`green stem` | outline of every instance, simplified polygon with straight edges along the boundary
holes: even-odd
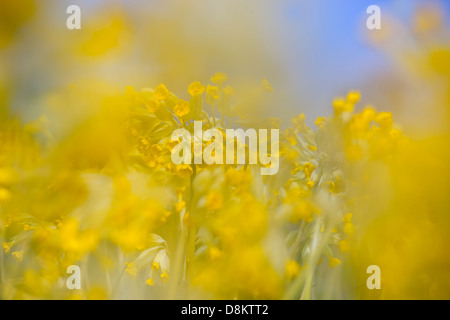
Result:
[[[178,240],[177,247],[175,255],[173,271],[171,274],[173,275],[171,279],[169,279],[170,285],[168,292],[168,299],[171,300],[175,299],[178,287],[179,284],[183,277],[183,273],[185,265],[185,251],[187,234],[186,233],[186,228],[181,228],[181,232],[180,236]]]
[[[195,247],[195,240],[196,230],[195,226],[189,226],[188,233],[187,255],[186,256],[186,279],[188,280],[192,277]],[[193,181],[196,175],[196,167],[194,164],[194,171],[190,179],[189,196],[189,213],[191,222],[194,214],[193,205],[194,192],[193,185]]]

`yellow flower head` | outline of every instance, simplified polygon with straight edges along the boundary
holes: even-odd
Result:
[[[192,174],[193,174],[193,170],[191,166],[188,164],[182,164],[176,166],[175,171],[178,175],[182,177],[189,176]]]
[[[174,108],[174,112],[178,117],[182,117],[186,115],[190,112],[189,102],[181,99],[180,98]]]
[[[228,78],[226,74],[225,73],[217,72],[211,77],[211,81],[216,84],[219,85],[223,84]]]
[[[343,221],[346,222],[351,223],[352,221],[352,213],[348,213],[344,216]]]
[[[158,100],[162,101],[167,99],[169,95],[169,92],[167,88],[166,88],[164,84],[160,84],[159,86],[155,88],[154,95],[154,97]]]
[[[354,233],[354,226],[351,222],[347,222],[346,224],[345,222],[344,229],[344,233],[351,235]]]
[[[132,262],[127,263],[129,262],[125,263],[126,267],[126,273],[133,277],[135,277],[137,273],[137,269],[135,264]]]
[[[211,190],[208,194],[207,196],[206,203],[206,207],[211,211],[217,210],[222,206],[223,198],[222,194],[219,192],[215,190]]]
[[[389,129],[392,127],[393,123],[392,113],[388,112],[381,112],[377,114],[374,120],[375,122],[379,124],[382,129]]]
[[[3,248],[6,254],[8,254],[9,253],[11,248],[13,244],[13,242],[3,242]]]
[[[149,286],[154,286],[154,284],[155,284],[153,279],[152,278],[148,278],[146,281],[146,284]]]
[[[211,260],[215,260],[219,259],[222,255],[222,253],[220,249],[215,246],[211,246],[208,251],[209,256]]]
[[[314,123],[317,127],[322,128],[324,127],[326,121],[326,117],[318,117]]]
[[[32,230],[36,228],[28,224],[24,224],[23,226],[23,230],[26,231]]]
[[[347,95],[347,102],[354,105],[355,104],[360,100],[361,96],[359,92],[357,91],[350,91]]]
[[[288,128],[284,131],[283,136],[291,145],[295,146],[297,143],[297,136],[293,128]]]
[[[147,109],[150,113],[155,113],[159,107],[160,106],[160,102],[154,99],[151,99],[145,103],[145,105]]]
[[[12,196],[11,192],[6,188],[1,188],[0,186],[0,202],[5,202],[9,200]]]
[[[303,165],[303,169],[305,176],[308,179],[306,180],[310,180],[312,172],[315,170],[315,166],[312,164],[308,162]]]
[[[336,98],[333,102],[333,107],[337,115],[341,114],[343,112],[349,112],[353,111],[354,105],[346,101],[345,99],[341,98]]]
[[[196,82],[191,83],[188,88],[188,91],[191,96],[198,96],[202,94],[205,90],[205,86],[200,83],[199,81],[194,81]]]
[[[208,96],[215,100],[218,100],[219,98],[219,90],[217,86],[214,86],[208,85],[206,89]]]
[[[164,271],[163,271],[160,276],[161,279],[163,283],[166,283],[169,279],[169,275]]]
[[[315,209],[311,203],[307,201],[301,201],[294,207],[291,219],[292,223],[296,223],[300,220],[309,220],[312,216],[312,215],[315,211]]]
[[[24,252],[23,250],[19,251],[12,252],[12,255],[18,262],[22,262],[23,258]]]
[[[285,265],[285,271],[287,278],[293,278],[297,276],[300,272],[300,266],[298,262],[294,260],[288,260]]]
[[[176,212],[179,213],[185,208],[186,204],[186,202],[184,201],[178,201],[175,205]]]

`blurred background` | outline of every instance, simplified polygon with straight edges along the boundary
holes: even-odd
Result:
[[[120,90],[129,84],[136,87],[154,87],[161,83],[170,83],[170,89],[181,95],[187,95],[186,86],[194,80],[205,81],[216,71],[225,72],[237,84],[259,83],[262,78],[267,78],[276,92],[258,107],[258,113],[279,117],[285,121],[295,114],[306,112],[310,121],[331,111],[331,100],[353,88],[363,92],[363,103],[369,102],[380,109],[392,111],[408,126],[431,128],[442,126],[442,109],[430,107],[442,103],[436,91],[439,86],[439,77],[431,77],[422,66],[429,62],[429,51],[449,44],[448,16],[450,5],[447,1],[412,0],[408,1],[314,1],[310,0],[294,1],[201,1],[138,1],[79,1],[23,0],[1,3],[0,54],[3,86],[10,86],[9,99],[13,108],[27,121],[44,114],[51,116],[49,108],[63,89],[107,90],[107,87]],[[382,15],[382,30],[366,30],[366,8],[372,4],[380,5]],[[66,8],[72,4],[80,5],[82,17],[82,30],[67,30],[66,25]],[[75,110],[63,109],[77,117],[83,113],[78,106]]]

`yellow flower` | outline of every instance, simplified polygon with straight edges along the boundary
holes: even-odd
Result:
[[[185,208],[186,204],[186,202],[184,201],[178,201],[175,205],[175,209],[177,213],[179,213]]]
[[[198,96],[202,94],[205,90],[205,86],[200,83],[199,81],[196,81],[192,83],[188,86],[188,91],[191,96]]]
[[[166,283],[169,279],[169,275],[165,272],[167,271],[163,271],[160,276],[161,279],[163,283]]]
[[[215,246],[211,246],[208,251],[209,256],[211,260],[216,260],[222,256],[222,253],[220,249]]]
[[[347,160],[351,162],[355,162],[360,161],[363,156],[363,150],[361,146],[355,144],[351,144],[347,146],[345,150]]]
[[[18,262],[22,262],[23,258],[24,252],[23,250],[19,251],[12,252],[12,255]]]
[[[330,181],[329,184],[329,192],[335,194],[343,192],[345,189],[345,184],[341,177],[339,175],[337,176],[336,176],[334,181]]]
[[[186,212],[183,216],[182,221],[184,226],[189,227],[193,226],[192,225],[192,220],[190,218],[189,212]]]
[[[174,108],[174,112],[178,117],[182,117],[186,115],[190,112],[189,102],[181,99],[180,98]]]
[[[23,226],[23,230],[26,231],[32,230],[36,228],[28,224],[24,224]]]
[[[361,96],[359,92],[355,91],[350,91],[347,95],[347,102],[354,105],[355,104],[360,100]]]
[[[346,224],[345,222],[344,229],[344,233],[351,235],[354,233],[354,226],[351,222],[347,222]]]
[[[11,192],[6,188],[1,188],[0,186],[0,202],[2,201],[6,202],[7,201],[11,198]]]
[[[308,162],[303,165],[303,169],[305,176],[307,180],[310,180],[312,172],[315,170],[315,166],[312,164]]]
[[[218,100],[219,98],[219,90],[217,86],[214,86],[208,85],[206,89],[206,91],[209,97],[215,100]]]
[[[288,260],[285,265],[285,269],[286,277],[290,279],[296,277],[300,272],[300,266],[298,262],[294,260]]]
[[[146,284],[149,286],[154,286],[154,284],[155,284],[153,279],[152,278],[148,278],[146,281]]]
[[[135,277],[137,274],[137,270],[136,265],[132,262],[128,262],[130,263],[125,263],[126,267],[126,273],[133,277]]]
[[[295,146],[297,143],[297,136],[294,130],[294,129],[289,127],[289,128],[286,129],[283,134],[284,139],[285,139],[293,146]]]
[[[295,223],[300,220],[307,220],[311,218],[313,213],[315,212],[315,209],[312,204],[308,201],[300,201],[294,208],[293,213],[291,219],[292,222]]]
[[[147,109],[150,113],[155,113],[159,107],[160,106],[160,102],[154,99],[151,99],[145,103],[145,105]]]
[[[168,90],[165,86],[164,84],[160,84],[159,86],[155,88],[154,95],[154,97],[158,100],[165,100],[167,99],[169,95],[169,91]]]
[[[369,122],[375,119],[376,115],[376,111],[373,107],[369,106],[368,106],[366,107],[365,107],[361,114],[364,119],[368,122]]]
[[[217,72],[211,77],[211,81],[216,84],[219,85],[223,84],[228,78],[225,73]]]
[[[217,210],[222,207],[223,197],[221,193],[215,190],[211,190],[207,195],[206,204],[207,209],[211,211]]]
[[[12,246],[13,246],[13,242],[3,242],[3,248],[6,254],[8,254],[9,253]]]
[[[389,129],[391,128],[393,124],[392,113],[388,112],[381,112],[377,114],[374,120],[375,122],[379,124],[382,129]]]
[[[338,115],[342,113],[343,112],[349,112],[353,111],[354,104],[348,103],[348,102],[342,98],[336,98],[333,102],[333,107],[335,111],[336,115]]]
[[[193,170],[191,166],[192,165],[186,164],[180,164],[182,165],[178,165],[175,167],[175,171],[177,174],[178,175],[182,177],[189,176],[193,174]]]
[[[352,213],[348,213],[344,216],[343,220],[344,222],[351,223],[352,221]]]
[[[332,269],[333,268],[341,264],[341,261],[339,259],[335,258],[330,258],[329,261],[329,265]]]
[[[315,122],[314,123],[317,127],[322,128],[324,127],[325,123],[327,118],[325,117],[317,117]]]

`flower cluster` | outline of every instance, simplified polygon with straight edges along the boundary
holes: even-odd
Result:
[[[179,98],[162,84],[153,89],[136,90],[130,86],[112,107],[105,108],[89,123],[60,144],[46,149],[39,136],[45,130],[45,118],[24,126],[12,118],[4,120],[0,134],[0,228],[3,246],[1,296],[8,298],[92,298],[151,297],[167,298],[204,297],[237,299],[326,297],[346,269],[340,266],[352,263],[349,257],[369,193],[374,164],[387,166],[399,146],[408,141],[394,124],[391,113],[379,112],[369,106],[358,112],[353,111],[360,98],[358,91],[333,101],[334,113],[330,118],[319,117],[315,122],[315,130],[308,127],[304,113],[292,118],[291,125],[282,129],[279,145],[280,172],[273,176],[260,176],[258,164],[173,164],[170,154],[175,142],[170,139],[174,129],[183,128],[194,134],[193,121],[202,121],[204,130],[216,128],[222,131],[236,126],[245,115],[241,106],[235,100],[235,90],[226,83],[228,79],[224,73],[216,73],[211,79],[212,84],[192,83],[188,88],[189,99]],[[80,290],[74,293],[65,288],[66,268],[74,264],[79,265],[84,274]],[[274,89],[264,78],[259,91],[269,93]],[[281,120],[272,118],[264,122],[274,128],[280,128]]]

